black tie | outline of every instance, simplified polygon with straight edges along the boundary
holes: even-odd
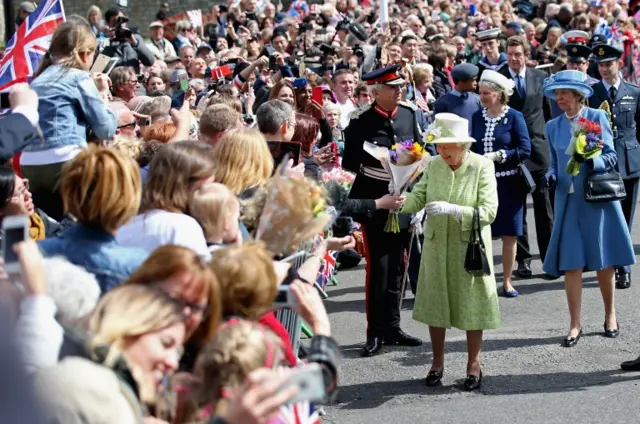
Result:
[[[611,86],[609,90],[609,92],[610,98],[612,102],[616,100],[615,99],[617,92],[616,88],[613,86]]]
[[[464,92],[466,93],[462,93],[460,96],[462,100],[466,100],[468,97],[468,93]]]

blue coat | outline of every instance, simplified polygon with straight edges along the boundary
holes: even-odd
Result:
[[[605,111],[585,107],[581,113],[582,117],[600,124],[602,128],[602,138],[605,144],[601,155],[591,160],[592,164],[582,163],[579,174],[574,177],[566,173],[565,169],[570,157],[566,152],[571,140],[570,123],[564,114],[546,123],[546,133],[551,147],[551,164],[548,174],[556,176],[555,213],[552,235],[543,266],[544,272],[554,276],[562,275],[566,271],[582,268],[586,271],[601,270],[609,267],[635,264],[635,256],[631,239],[619,201],[598,203],[587,203],[584,198],[584,185],[591,166],[595,172],[603,172],[616,167],[617,159],[613,146],[612,132]],[[573,181],[574,193],[569,193]]]

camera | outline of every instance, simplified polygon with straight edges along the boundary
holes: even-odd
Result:
[[[353,46],[353,53],[359,58],[365,57],[364,56],[364,52],[361,45],[357,44]]]
[[[302,22],[304,23],[299,24],[299,32],[301,33],[314,30],[313,29],[313,25],[311,23],[307,22]]]
[[[125,42],[131,37],[133,33],[130,29],[126,27],[127,22],[130,21],[128,17],[121,16],[117,18],[116,23],[114,41]]]

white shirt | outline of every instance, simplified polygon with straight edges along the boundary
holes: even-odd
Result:
[[[603,79],[602,81],[603,85],[607,92],[608,94],[611,87],[611,85]],[[614,86],[616,90],[620,90],[619,89],[621,83],[621,80],[622,79],[618,78],[616,83]]]
[[[340,125],[343,130],[346,129],[349,123],[351,114],[357,107],[354,102],[349,98],[346,103],[342,104],[338,100],[336,104],[341,110]]]
[[[170,244],[178,245],[189,248],[208,261],[211,257],[202,228],[195,219],[185,214],[169,212],[161,210],[154,210],[138,215],[116,232],[116,241],[123,246],[140,248],[150,253],[159,247]]]
[[[516,76],[518,76],[519,75],[522,79],[524,84],[526,76],[526,67],[525,67],[518,73],[517,73],[510,68],[509,67],[509,72],[512,78],[515,82]]]

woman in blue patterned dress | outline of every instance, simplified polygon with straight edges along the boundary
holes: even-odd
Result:
[[[471,136],[479,141],[471,147],[476,153],[484,155],[495,163],[499,204],[496,218],[492,225],[492,236],[502,238],[503,288],[505,297],[515,297],[519,294],[512,286],[512,272],[516,257],[517,237],[523,234],[523,219],[525,211],[526,191],[523,178],[518,169],[519,162],[529,157],[531,152],[530,140],[524,117],[521,113],[507,106],[509,98],[513,93],[514,85],[512,80],[495,71],[485,70],[482,74],[479,87],[481,101],[484,107],[472,116],[471,127]]]

